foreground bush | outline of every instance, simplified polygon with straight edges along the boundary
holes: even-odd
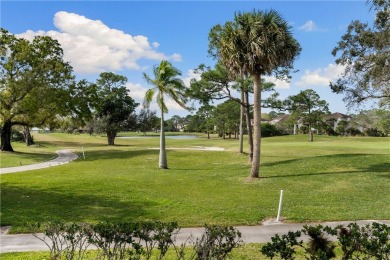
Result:
[[[304,249],[306,259],[330,259],[335,257],[335,250],[337,243],[333,242],[328,238],[331,236],[337,236],[338,245],[342,250],[342,259],[382,259],[386,260],[390,259],[390,227],[384,224],[374,223],[361,227],[355,223],[351,223],[347,227],[339,226],[335,228],[320,226],[305,226],[301,231],[291,232],[283,236],[276,235],[272,237],[272,241],[264,245],[260,250],[262,254],[270,258],[279,257],[282,259],[294,259],[298,248]],[[303,233],[309,237],[309,241],[306,245],[299,239]]]
[[[152,253],[157,251],[157,259],[163,259],[170,247],[175,251],[177,259],[214,259],[219,260],[226,259],[234,248],[240,246],[241,242],[241,235],[239,231],[232,227],[205,226],[205,232],[201,237],[195,240],[191,237],[185,242],[180,245],[176,244],[176,237],[180,229],[175,222],[166,223],[157,221],[153,222],[120,222],[118,223],[104,222],[93,225],[87,224],[65,223],[60,221],[31,225],[33,235],[45,243],[50,250],[50,259],[85,259],[87,249],[97,248],[97,259],[151,259]],[[36,233],[43,228],[45,237],[41,237]]]

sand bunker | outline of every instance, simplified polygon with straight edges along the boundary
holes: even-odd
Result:
[[[196,146],[193,146],[189,147],[170,147],[165,149],[170,150],[191,150],[208,151],[222,151],[226,150],[224,148],[216,147],[212,147]],[[161,148],[155,147],[151,148],[148,148],[154,150],[158,150]]]

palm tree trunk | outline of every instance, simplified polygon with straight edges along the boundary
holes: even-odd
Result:
[[[313,135],[312,126],[310,122],[309,125],[309,141],[312,142],[313,142],[313,138],[314,140]]]
[[[254,134],[253,139],[254,137],[253,157],[251,170],[250,177],[254,178],[258,178],[259,176],[260,163],[261,145],[261,79],[259,74],[252,74],[254,86]]]
[[[160,137],[160,144],[159,163],[159,168],[162,169],[168,169],[167,161],[166,148],[165,139],[164,120],[164,113],[162,109],[161,110],[161,118]]]
[[[246,89],[244,97],[245,109],[245,113],[247,128],[248,136],[249,154],[249,162],[251,163],[253,159],[253,140],[252,125],[250,115],[249,95],[249,93]]]
[[[241,90],[241,96],[240,113],[240,117],[239,134],[239,153],[243,153],[243,134],[244,136],[243,130],[244,112],[244,104],[243,106],[244,100],[244,92],[242,88]]]

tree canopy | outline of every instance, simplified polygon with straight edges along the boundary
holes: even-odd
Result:
[[[358,106],[369,100],[374,100],[379,101],[380,106],[390,105],[390,2],[382,0],[372,0],[372,7],[376,12],[376,19],[373,25],[356,20],[351,22],[346,32],[331,53],[337,57],[336,64],[340,65],[345,67],[345,71],[337,81],[330,84],[331,89],[337,93],[345,94],[344,100],[349,107]]]
[[[34,125],[39,126],[51,119],[57,114],[68,114],[71,108],[70,104],[71,100],[69,92],[71,87],[74,86],[74,78],[72,74],[72,68],[68,63],[63,60],[63,51],[59,43],[55,40],[47,36],[36,36],[31,42],[22,38],[18,38],[1,27],[0,52],[0,97],[1,145],[1,151],[13,151],[10,140],[11,136],[11,130],[13,125],[23,125],[27,126]]]
[[[123,129],[123,126],[131,114],[139,104],[134,101],[134,99],[129,96],[129,91],[125,85],[127,78],[121,75],[110,72],[102,72],[97,82],[97,98],[96,115],[102,129],[107,135],[108,141],[108,145],[114,145],[115,138],[118,132]]]

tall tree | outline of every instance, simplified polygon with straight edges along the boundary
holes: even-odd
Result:
[[[63,51],[59,43],[55,40],[47,36],[37,36],[30,43],[27,39],[18,38],[1,27],[0,52],[0,105],[1,139],[1,151],[13,151],[11,144],[11,130],[13,125],[31,126],[32,123],[37,124],[46,122],[45,117],[50,118],[57,113],[62,114],[66,114],[70,100],[69,87],[73,85],[74,79],[71,66],[63,60]],[[34,120],[31,116],[35,115]]]
[[[372,26],[357,20],[352,22],[348,27],[347,31],[342,37],[337,46],[333,49],[332,54],[337,57],[336,64],[340,65],[345,67],[345,71],[337,81],[330,84],[331,89],[335,92],[344,94],[344,100],[349,107],[358,106],[369,100],[377,100],[381,106],[390,104],[390,1],[382,0],[372,0],[372,7],[376,12],[376,20]]]
[[[288,74],[292,67],[292,63],[301,51],[300,45],[293,37],[288,24],[279,13],[273,10],[269,11],[258,11],[254,10],[253,12],[241,13],[236,13],[234,21],[225,23],[225,26],[217,25],[212,28],[209,35],[210,44],[209,53],[215,57],[229,70],[230,74],[233,78],[245,78],[250,75],[254,84],[254,151],[250,176],[256,178],[259,176],[261,137],[261,76],[274,73],[279,78],[288,78]]]
[[[224,65],[217,63],[215,67],[212,69],[203,65],[199,66],[196,71],[201,74],[201,80],[192,79],[190,88],[187,91],[187,95],[193,99],[198,100],[201,104],[208,105],[214,100],[220,100],[229,99],[239,103],[245,116],[246,126],[248,134],[249,156],[249,161],[252,162],[253,154],[253,149],[252,126],[250,113],[250,109],[252,105],[249,101],[249,94],[253,92],[253,82],[251,78],[245,78],[245,79],[238,77],[234,82],[232,79]],[[273,101],[277,94],[274,89],[274,84],[263,80],[261,89],[263,92],[274,91],[270,98],[261,102],[263,107],[272,107],[275,102]],[[236,98],[235,91],[239,91],[241,96],[240,98]],[[240,124],[240,132],[243,132],[243,126],[241,121]],[[240,140],[240,151],[241,153],[242,138]]]
[[[171,98],[178,104],[182,107],[186,109],[185,87],[184,83],[179,77],[182,73],[169,62],[164,60],[159,64],[159,66],[154,66],[153,73],[154,78],[152,78],[144,72],[144,78],[148,84],[155,86],[149,89],[148,89],[145,95],[144,104],[145,107],[148,108],[153,99],[156,93],[156,101],[160,109],[161,113],[160,147],[159,160],[159,168],[164,169],[168,168],[165,139],[164,122],[164,113],[168,113],[168,109],[165,102],[164,97],[167,96]]]
[[[98,88],[97,92],[98,98],[98,104],[96,108],[97,120],[101,122],[102,129],[107,135],[108,145],[115,145],[114,141],[117,134],[122,128],[128,118],[138,105],[129,95],[129,91],[125,85],[127,78],[121,75],[110,72],[102,72],[96,84]]]
[[[329,113],[328,104],[325,100],[321,100],[320,97],[314,90],[308,89],[309,90],[302,91],[298,94],[287,98],[286,101],[289,105],[289,109],[291,113],[291,117],[297,120],[301,119],[303,123],[308,125],[309,135],[309,141],[313,143],[313,129],[312,131],[313,125],[317,122],[322,121],[322,117],[327,113]]]
[[[154,130],[154,129],[156,125],[156,120],[158,120],[157,116],[156,115],[156,111],[152,111],[149,109],[141,109],[141,110],[138,116],[137,115],[137,120],[138,130],[144,133],[145,136],[146,134],[147,133],[145,132]]]
[[[211,133],[214,129],[215,124],[215,120],[213,116],[215,107],[210,105],[202,105],[198,110],[196,114],[198,116],[202,119],[203,123],[202,126],[207,134],[208,139],[210,139],[210,131]]]
[[[228,100],[218,105],[217,105],[214,111],[214,116],[217,129],[218,133],[225,139],[227,133],[230,139],[232,134],[234,134],[236,138],[239,129],[239,125],[240,105],[232,100]]]

